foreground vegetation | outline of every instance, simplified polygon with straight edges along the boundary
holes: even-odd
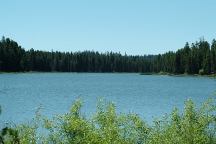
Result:
[[[153,55],[133,56],[125,54],[125,55],[118,53],[109,52],[105,53],[100,53],[92,51],[76,52],[57,52],[51,51],[51,52],[35,50],[34,49],[26,50],[20,46],[14,41],[8,38],[3,37],[0,41],[0,72],[17,72],[24,71],[59,72],[127,72],[150,73],[157,73],[161,72],[175,74],[201,74],[207,75],[212,74],[216,74],[216,40],[214,40],[210,43],[202,39],[198,42],[192,43],[193,44],[186,43],[184,47],[180,49],[175,52],[168,52],[164,54]]]
[[[4,128],[1,132],[0,139],[0,143],[19,143],[24,144],[45,143],[49,144],[53,143],[58,144],[88,144],[86,143],[93,144],[175,144],[212,144],[216,143],[216,107],[214,99],[206,102],[198,109],[191,100],[186,101],[184,110],[181,112],[175,108],[171,114],[159,120],[155,120],[152,125],[149,125],[142,120],[137,114],[117,114],[116,111],[115,105],[112,103],[99,102],[96,114],[89,118],[84,117],[81,113],[81,103],[79,100],[75,102],[70,110],[67,114],[56,117],[50,120],[42,116],[38,113],[31,123],[20,125],[13,128]]]

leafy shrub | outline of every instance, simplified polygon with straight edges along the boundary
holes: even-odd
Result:
[[[12,143],[14,144],[18,144],[20,143],[18,135],[18,131],[14,129],[8,127],[4,127],[1,131],[0,129],[0,144],[8,144]],[[1,105],[0,107],[0,115],[2,111],[1,109]]]
[[[114,104],[101,101],[98,104],[96,113],[90,118],[85,118],[81,113],[82,104],[80,100],[76,101],[68,113],[55,117],[51,120],[39,115],[33,120],[33,123],[21,125],[12,130],[12,133],[8,133],[10,137],[6,138],[14,143],[19,142],[23,144],[34,143],[45,143],[49,144],[53,143],[58,144],[87,144],[85,143],[94,144],[174,144],[212,144],[216,143],[216,106],[213,98],[204,103],[200,108],[196,108],[194,103],[190,100],[186,101],[184,110],[181,114],[176,107],[171,114],[166,117],[156,121],[154,121],[152,125],[149,125],[142,120],[137,114],[122,114],[116,113],[116,109]],[[42,134],[40,127],[47,129],[46,134]]]
[[[203,105],[200,109],[196,109],[194,104],[191,100],[187,100],[185,104],[185,108],[183,114],[179,114],[179,113],[178,109],[174,109],[172,113],[169,118],[163,119],[165,120],[155,122],[155,126],[153,127],[151,132],[151,136],[149,139],[149,143],[172,144],[170,143],[189,144],[211,144],[216,143],[216,118],[215,114],[216,106],[212,103],[209,101],[203,104]]]

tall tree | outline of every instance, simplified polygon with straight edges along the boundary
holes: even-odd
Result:
[[[215,38],[212,42],[211,49],[211,72],[216,73],[216,42]]]

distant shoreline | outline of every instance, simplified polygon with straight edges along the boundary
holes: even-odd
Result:
[[[205,77],[211,77],[216,78],[216,74],[205,75],[197,74],[185,74],[187,73],[183,74],[177,74],[165,72],[160,72],[158,73],[140,73],[140,75],[160,75],[175,76],[190,76]]]
[[[40,71],[23,71],[19,72],[0,72],[0,74],[18,74],[27,73],[31,74],[32,72],[32,74],[37,73],[78,73],[76,74],[83,73],[96,73],[94,74],[100,73],[115,74],[131,74],[135,73],[133,74],[146,75],[156,75],[160,76],[164,75],[169,76],[189,76],[204,77],[209,77],[216,78],[216,74],[205,75],[197,74],[177,74],[165,72],[153,73],[148,73],[132,72],[66,72],[52,71],[48,72]]]

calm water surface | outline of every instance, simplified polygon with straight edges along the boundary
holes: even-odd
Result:
[[[133,112],[139,114],[145,120],[149,122],[153,120],[156,117],[160,117],[167,113],[170,113],[173,107],[183,108],[185,99],[191,98],[198,104],[213,96],[216,89],[216,79],[206,78],[208,77],[183,77],[161,76],[148,75],[130,74],[117,74],[95,73],[21,73],[17,74],[0,74],[0,104],[3,110],[0,116],[0,125],[4,125],[6,121],[8,121],[16,123],[25,122],[33,118],[38,107],[42,107],[42,114],[51,117],[57,114],[62,114],[68,112],[72,103],[78,98],[81,98],[84,103],[82,111],[87,117],[96,110],[96,104],[98,99],[103,98],[116,104],[118,112],[122,112],[126,113]]]

